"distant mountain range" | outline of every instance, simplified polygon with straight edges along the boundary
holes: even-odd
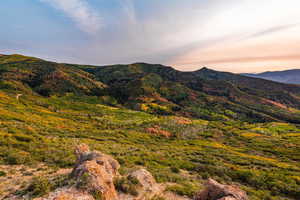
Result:
[[[0,57],[0,89],[23,94],[48,96],[63,96],[69,93],[81,96],[98,96],[99,100],[107,104],[125,107],[150,113],[165,115],[176,115],[213,120],[228,120],[233,119],[252,122],[281,121],[300,123],[300,86],[281,83],[224,72],[215,71],[207,68],[192,72],[182,72],[170,67],[157,64],[138,63],[126,65],[98,66],[93,66],[57,63],[20,55],[6,55]]]
[[[243,75],[251,77],[261,78],[278,82],[293,84],[300,84],[300,69],[291,69],[293,70],[277,71],[271,71],[255,74],[241,74]]]

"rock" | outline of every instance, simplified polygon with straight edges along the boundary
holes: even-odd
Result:
[[[118,173],[118,170],[120,166],[118,162],[110,156],[97,151],[91,151],[87,145],[83,144],[77,146],[74,152],[77,158],[75,165],[70,175],[69,183],[65,186],[57,189],[46,196],[34,200],[119,200],[145,200],[161,198],[171,200],[189,200],[189,198],[179,196],[169,191],[165,191],[166,185],[157,183],[151,173],[144,169],[139,169],[123,176]],[[206,189],[195,196],[194,200],[248,200],[247,194],[236,186],[224,185],[210,178],[206,184]],[[116,181],[119,191],[119,193],[115,190],[114,181],[118,180],[120,177],[120,183]]]
[[[165,188],[162,184],[158,184],[155,180],[151,173],[149,172],[145,169],[140,169],[128,174],[128,177],[135,178],[139,183],[137,187],[138,194],[135,196],[128,194],[124,194],[120,193],[119,195],[119,199],[122,200],[148,200],[154,198],[155,196],[159,196],[164,192]]]
[[[76,157],[77,155],[77,160],[74,168],[71,174],[71,176],[76,178],[76,177],[80,176],[84,172],[82,169],[83,166],[87,166],[88,168],[103,169],[103,173],[110,175],[112,179],[118,174],[118,170],[120,167],[119,163],[114,159],[110,156],[97,151],[93,151],[93,152],[90,151],[88,146],[84,144],[83,144],[76,146],[75,153]]]
[[[247,194],[237,186],[223,185],[212,179],[209,179],[206,184],[206,186],[205,190],[196,195],[195,200],[248,200]]]
[[[140,170],[135,171],[128,175],[135,178],[136,178],[142,186],[143,189],[146,190],[151,190],[156,184],[157,186],[157,184],[154,178],[151,173],[144,169],[140,169]]]
[[[88,145],[80,145],[76,148],[75,153],[77,157],[77,161],[75,166],[71,174],[72,177],[80,183],[82,182],[85,192],[94,193],[92,194],[98,193],[102,198],[102,200],[113,200],[117,199],[117,193],[114,186],[113,181],[114,177],[117,175],[119,167],[119,163],[110,156],[101,153],[96,151],[90,152]]]
[[[75,185],[70,186],[67,188],[61,188],[54,192],[48,195],[48,198],[43,198],[43,200],[92,200],[96,199],[107,200],[117,200],[118,196],[114,186],[113,181],[114,177],[118,174],[119,163],[110,156],[97,151],[90,151],[88,146],[84,144],[76,146],[75,153],[76,157],[77,155],[77,160],[72,172],[71,177]]]

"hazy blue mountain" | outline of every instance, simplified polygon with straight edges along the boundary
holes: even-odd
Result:
[[[292,69],[294,70],[276,71],[271,71],[255,74],[242,74],[244,75],[252,77],[261,78],[274,81],[285,83],[294,84],[300,84],[300,69]]]

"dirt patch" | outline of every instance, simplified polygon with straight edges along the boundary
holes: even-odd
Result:
[[[4,197],[6,197],[15,193],[21,189],[29,185],[33,177],[42,176],[54,176],[59,175],[66,174],[70,173],[70,169],[62,169],[57,171],[57,170],[50,168],[43,164],[38,164],[37,166],[31,167],[23,165],[0,165],[0,170],[3,174],[0,178],[0,199],[4,199]]]
[[[265,102],[269,104],[274,105],[281,108],[285,109],[289,109],[288,108],[286,105],[273,101],[268,99],[264,99]]]

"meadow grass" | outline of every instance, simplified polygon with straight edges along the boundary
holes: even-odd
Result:
[[[63,97],[54,96],[47,98],[32,95],[24,95],[18,101],[14,94],[1,91],[0,96],[0,164],[18,165],[22,164],[34,166],[38,163],[44,163],[51,167],[58,168],[71,168],[76,160],[73,154],[74,146],[79,143],[87,143],[91,148],[113,156],[121,163],[120,173],[125,172],[138,166],[146,167],[155,177],[158,182],[168,182],[176,184],[167,189],[182,195],[192,196],[199,189],[204,180],[210,177],[224,183],[237,183],[250,194],[251,199],[300,199],[300,130],[297,125],[285,123],[261,123],[253,124],[236,121],[208,121],[197,119],[190,119],[174,116],[161,116],[134,111],[119,107],[113,107],[101,104],[101,99],[96,97],[76,96],[70,94]],[[149,132],[149,128],[169,132],[171,136],[167,137]]]

